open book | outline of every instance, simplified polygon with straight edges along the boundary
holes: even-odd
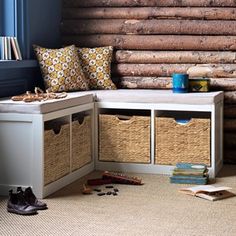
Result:
[[[199,197],[207,200],[214,201],[226,198],[235,196],[235,194],[227,190],[229,190],[233,188],[223,186],[205,185],[201,185],[199,186],[195,186],[191,187],[183,188],[180,189],[180,192],[191,195]]]

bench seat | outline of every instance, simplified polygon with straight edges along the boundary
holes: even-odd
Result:
[[[136,103],[161,103],[180,104],[184,103],[189,105],[193,105],[197,104],[201,105],[212,104],[216,103],[222,99],[222,92],[193,93],[189,93],[181,94],[173,93],[172,90],[167,90],[135,89],[120,89],[116,90],[97,90],[95,93],[95,102],[113,102]]]
[[[36,114],[43,114],[63,109],[75,106],[91,103],[94,101],[93,96],[93,94],[89,93],[84,94],[79,92],[75,92],[71,93],[68,93],[67,97],[61,99],[57,99],[49,100],[38,102],[39,101],[34,102],[26,103],[22,101],[13,101],[9,98],[5,99],[7,98],[0,99],[0,112],[3,113],[15,113]]]
[[[221,100],[223,95],[221,92],[193,93],[178,94],[174,93],[170,90],[162,90],[140,89],[119,89],[117,90],[95,90],[87,91],[69,92],[67,97],[62,99],[37,102],[26,103],[21,101],[17,102],[13,101],[9,98],[8,99],[4,98],[0,100],[0,112],[38,114],[42,114],[71,107],[77,105],[81,105],[93,102],[110,102],[133,103],[159,103],[182,104],[183,102],[188,105],[192,105],[199,104],[199,105],[214,104]]]

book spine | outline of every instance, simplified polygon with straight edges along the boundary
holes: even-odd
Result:
[[[4,60],[8,60],[8,50],[7,43],[7,39],[8,38],[4,37]]]
[[[5,37],[1,37],[1,60],[6,60],[5,49]]]
[[[208,176],[207,175],[206,173],[195,173],[187,172],[189,173],[179,172],[173,172],[172,175],[175,176],[182,176],[186,177],[184,176],[191,177],[196,177],[196,178]]]
[[[15,41],[13,37],[10,38],[11,44],[11,46],[13,50],[14,56],[16,60],[20,60],[18,52],[16,46]]]
[[[176,179],[170,178],[170,182],[172,183],[181,184],[190,184],[203,185],[207,184],[207,181],[205,180],[197,181],[199,180],[190,179],[192,180],[182,179]]]
[[[201,170],[202,169],[206,169],[208,167],[204,164],[199,164],[185,163],[177,163],[176,166],[177,168],[182,169],[196,169],[192,167],[195,166],[200,166],[198,167],[202,166]]]
[[[0,60],[3,60],[3,50],[2,37],[0,37]]]
[[[10,37],[7,37],[7,44],[8,56],[8,60],[12,60],[11,49]]]
[[[22,55],[20,50],[18,41],[16,37],[14,37],[15,44],[16,46],[17,52],[19,56],[19,60],[22,60]]]
[[[2,54],[2,60],[5,60],[5,48],[4,41],[4,37],[1,38],[2,46],[2,51],[1,56]]]
[[[176,168],[172,171],[177,172],[188,172],[201,173],[209,171],[208,170],[204,168],[205,169],[188,169]]]
[[[176,176],[171,176],[172,178],[179,179],[199,179],[197,180],[202,179],[207,179],[207,177],[202,177],[204,176],[199,177],[193,176],[189,176],[175,175]]]
[[[170,182],[173,183],[179,183],[192,184],[203,185],[207,184],[208,180],[208,178],[185,178],[173,176],[171,177],[170,178]]]

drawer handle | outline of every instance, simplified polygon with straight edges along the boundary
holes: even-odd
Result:
[[[80,125],[82,125],[84,123],[85,117],[84,115],[83,117],[79,117],[77,120]]]
[[[115,116],[116,120],[117,120],[121,122],[128,123],[133,121],[134,117],[135,116],[129,116],[121,115],[117,115]]]
[[[59,135],[67,128],[68,124],[59,124],[61,125],[55,126],[51,129],[54,133],[55,135]]]
[[[53,131],[55,135],[59,135],[61,133],[62,127],[63,126],[58,126],[60,127],[53,127],[52,131]]]
[[[191,122],[191,118],[189,119],[174,119],[177,124],[182,125],[186,125],[190,123]]]

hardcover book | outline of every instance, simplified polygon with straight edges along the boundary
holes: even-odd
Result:
[[[10,38],[12,48],[13,50],[14,55],[16,60],[20,60],[20,57],[18,53],[15,41],[13,37]]]
[[[201,171],[199,170],[203,170],[207,169],[207,166],[204,164],[199,164],[183,163],[177,163],[176,166],[176,168],[181,169],[189,170],[193,170],[197,171],[197,170]]]
[[[195,184],[202,185],[207,184],[208,180],[208,179],[207,175],[206,177],[202,177],[188,176],[176,175],[178,176],[172,176],[170,177],[170,181],[171,183],[184,184]]]
[[[185,188],[181,188],[179,191],[186,194],[202,198],[207,200],[214,201],[223,199],[235,196],[235,194],[227,190],[231,190],[233,188],[222,186],[206,185],[202,185],[200,186],[196,186]]]
[[[16,37],[14,37],[14,40],[17,52],[19,59],[20,60],[22,60],[22,56],[21,52],[18,41]]]
[[[4,41],[3,37],[0,37],[0,60],[3,60],[4,58]]]
[[[12,60],[11,50],[11,46],[10,37],[6,37],[7,45],[7,50],[8,58],[6,59],[11,60]]]
[[[199,171],[186,170],[180,169],[174,169],[173,171],[173,175],[177,175],[190,176],[188,175],[193,176],[204,176],[208,175],[208,171],[207,169]]]

